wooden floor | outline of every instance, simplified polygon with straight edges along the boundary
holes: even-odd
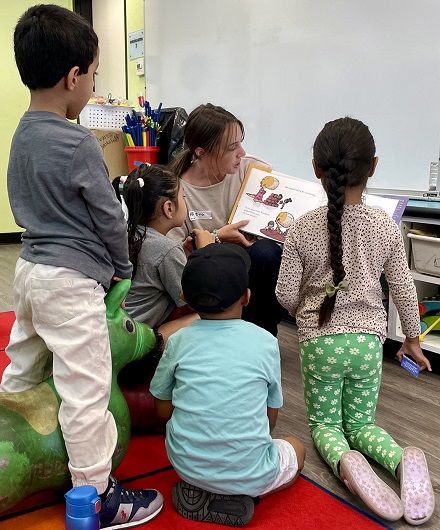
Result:
[[[390,432],[401,446],[415,445],[425,451],[436,495],[436,510],[430,521],[424,524],[421,528],[440,530],[440,375],[422,372],[417,379],[401,368],[397,362],[386,358],[384,362],[383,378],[376,418],[378,424]],[[307,455],[304,474],[329,490],[368,513],[368,509],[335,477],[314,448],[309,435],[303,398],[299,365],[297,332],[293,324],[283,322],[279,329],[279,340],[282,359],[284,406],[279,414],[275,437],[293,435],[299,438],[307,447]],[[0,245],[0,311],[12,311],[12,284],[15,264],[21,245]],[[392,487],[398,492],[398,482],[373,462],[376,472]],[[406,529],[413,528],[402,520],[387,524],[396,529]]]
[[[385,358],[382,382],[376,416],[377,423],[391,434],[401,446],[415,445],[425,451],[435,492],[437,505],[433,517],[420,528],[440,530],[440,375],[423,372],[416,378],[400,367],[396,361]],[[363,503],[353,496],[325,464],[314,447],[310,437],[306,420],[306,411],[303,399],[298,352],[298,343],[296,329],[292,324],[282,323],[278,333],[282,360],[282,369],[284,405],[279,414],[275,434],[276,438],[294,434],[306,445],[307,451],[306,461],[303,473],[310,478],[334,493],[363,510],[370,513]],[[398,493],[399,489],[398,482],[373,461],[373,466],[378,475],[384,480]],[[406,529],[413,528],[402,519],[396,522],[386,522],[395,529]]]

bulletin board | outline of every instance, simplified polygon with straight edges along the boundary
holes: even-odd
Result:
[[[189,112],[199,104],[209,102],[225,107],[243,121],[246,131],[244,146],[247,152],[264,158],[278,171],[309,180],[314,178],[310,162],[314,140],[326,122],[344,116],[350,116],[364,121],[370,128],[376,142],[379,165],[369,186],[393,190],[427,190],[430,163],[439,159],[440,137],[440,2],[436,0],[214,0],[145,0],[145,61],[147,98],[154,107],[162,100],[164,107],[181,106]]]

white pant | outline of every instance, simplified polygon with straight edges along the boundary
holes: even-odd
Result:
[[[117,430],[113,416],[108,410],[111,385],[112,363],[104,300],[105,293],[103,287],[81,273],[70,269],[31,263],[19,258],[16,267],[14,283],[14,309],[16,316],[6,353],[12,361],[4,373],[1,385],[1,392],[21,392],[35,387],[53,372],[54,385],[62,401],[58,415],[69,459],[69,468],[74,486],[92,483],[100,494],[106,489],[111,468],[111,461],[117,439]]]

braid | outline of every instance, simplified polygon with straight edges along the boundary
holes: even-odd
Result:
[[[327,123],[317,137],[313,146],[314,164],[321,172],[320,178],[328,198],[327,224],[329,236],[329,244],[330,264],[333,275],[333,283],[336,287],[345,277],[343,262],[342,227],[343,208],[346,198],[346,188],[365,185],[374,163],[375,149],[374,140],[367,126],[360,121],[346,117]],[[337,298],[336,294],[330,297],[326,294],[319,311],[319,326],[321,327],[330,320]]]
[[[345,198],[346,174],[339,175],[337,168],[331,168],[328,172],[327,192],[328,198],[327,224],[329,233],[330,262],[333,273],[333,283],[336,285],[345,278],[345,272],[342,260],[343,255],[342,240],[342,227],[341,222]],[[321,305],[319,315],[319,325],[320,327],[329,321],[335,304],[336,296],[330,297],[326,295]]]

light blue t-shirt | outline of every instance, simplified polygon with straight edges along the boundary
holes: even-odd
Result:
[[[166,428],[166,446],[169,459],[180,477],[192,484],[214,493],[258,495],[275,479],[279,471],[278,450],[270,435],[267,408],[280,408],[282,404],[280,357],[277,339],[263,329],[245,321],[235,320],[199,320],[173,334],[169,339],[150,386],[151,393],[158,399],[171,400],[175,408]]]

